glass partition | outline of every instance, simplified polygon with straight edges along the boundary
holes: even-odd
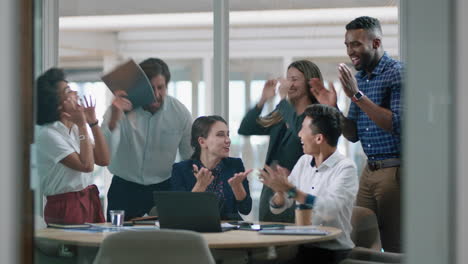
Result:
[[[123,62],[131,58],[138,62],[150,57],[159,57],[167,62],[172,74],[171,81],[168,85],[168,94],[181,102],[190,112],[193,119],[203,115],[218,114],[213,112],[213,81],[213,33],[211,1],[119,1],[103,0],[96,2],[89,0],[57,1],[58,25],[44,25],[50,27],[57,26],[57,65],[67,73],[70,87],[81,95],[91,95],[96,101],[97,117],[101,124],[104,113],[114,97],[101,80],[101,76]],[[325,83],[332,82],[337,89],[339,108],[346,112],[349,106],[349,101],[342,91],[337,72],[337,64],[350,62],[344,45],[344,24],[359,15],[382,11],[383,29],[386,35],[386,49],[392,57],[399,57],[398,17],[393,16],[386,8],[396,11],[396,1],[237,1],[231,0],[230,4],[229,53],[230,80],[227,95],[229,99],[229,128],[232,142],[230,156],[242,158],[245,168],[263,168],[270,137],[256,135],[248,137],[239,135],[238,130],[243,117],[259,101],[264,84],[267,80],[286,76],[287,67],[291,62],[301,59],[309,59],[318,65],[322,72]],[[354,160],[360,172],[364,166],[365,158],[360,143],[353,144],[341,137],[338,147],[339,151]],[[113,176],[107,168],[95,166],[94,176],[105,210],[107,202],[106,195]],[[253,211],[249,219],[258,221],[258,206],[262,184],[258,179],[258,170],[248,177],[253,201]],[[266,104],[261,115],[270,113],[279,101],[278,96]],[[40,175],[32,173],[36,191],[40,194]],[[36,204],[36,216],[42,217],[43,204]],[[45,60],[54,55],[38,53],[37,60]],[[35,24],[44,26],[42,20],[38,19]]]

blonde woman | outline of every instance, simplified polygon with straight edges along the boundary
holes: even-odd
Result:
[[[288,66],[287,75],[287,79],[280,80],[281,84],[279,89],[279,93],[282,100],[270,114],[265,117],[260,117],[264,104],[276,95],[275,88],[277,84],[278,80],[270,80],[266,82],[260,100],[254,108],[249,111],[243,119],[239,129],[238,133],[242,135],[270,135],[270,140],[265,163],[270,166],[275,163],[291,171],[297,161],[303,154],[302,145],[298,133],[304,119],[304,111],[308,105],[317,103],[316,98],[312,95],[309,80],[312,78],[318,78],[322,81],[322,75],[317,65],[310,61],[306,60],[300,60],[292,63]],[[289,208],[280,214],[275,215],[270,212],[269,206],[269,202],[274,193],[269,187],[264,186],[260,198],[259,220],[264,221],[287,222],[294,222],[294,208]]]

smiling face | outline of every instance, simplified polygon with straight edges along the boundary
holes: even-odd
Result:
[[[158,75],[150,80],[151,84],[153,88],[155,96],[157,101],[145,107],[151,112],[154,113],[160,109],[162,105],[167,94],[167,89],[166,80],[164,76],[162,75]]]
[[[227,126],[224,122],[217,121],[212,125],[208,135],[206,138],[201,137],[197,138],[201,147],[202,155],[206,152],[210,155],[220,158],[224,158],[229,156],[230,147],[231,141],[229,135],[229,130]]]
[[[288,96],[291,101],[295,101],[304,96],[308,96],[307,92],[308,88],[307,82],[305,78],[303,73],[296,68],[294,67],[290,67],[287,72],[287,78],[292,84],[290,89],[288,92]]]
[[[377,62],[379,58],[378,53],[378,49],[380,46],[380,39],[373,37],[371,33],[363,29],[354,29],[352,30],[348,30],[345,35],[345,44],[347,49],[347,53],[350,59],[356,70],[364,70],[370,73]]]
[[[307,115],[302,123],[302,127],[298,135],[301,139],[303,150],[304,153],[310,155],[318,154],[320,151],[320,143],[322,143],[324,139],[322,134],[318,133],[314,133],[314,132],[311,127],[312,118],[308,116]]]

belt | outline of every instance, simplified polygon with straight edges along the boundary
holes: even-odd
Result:
[[[394,158],[390,158],[392,159],[388,159],[377,161],[368,161],[367,165],[370,170],[373,171],[385,168],[393,167],[397,167],[400,166],[401,162],[400,159]]]

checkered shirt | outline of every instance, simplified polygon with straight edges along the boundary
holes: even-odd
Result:
[[[402,101],[401,95],[402,77],[402,63],[391,58],[385,52],[369,78],[366,72],[362,70],[355,75],[359,89],[372,101],[379,106],[392,110],[392,131],[389,132],[379,127],[354,103],[351,104],[347,118],[356,122],[358,138],[361,142],[364,151],[370,160],[380,160],[398,157],[400,153]]]

